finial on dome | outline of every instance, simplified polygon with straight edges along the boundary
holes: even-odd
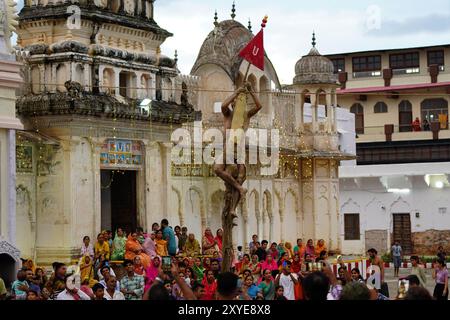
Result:
[[[252,31],[252,26],[250,18],[249,17],[248,24],[248,29],[251,33]]]
[[[217,27],[219,23],[218,22],[218,17],[217,10],[215,10],[214,21],[214,25]]]
[[[236,16],[235,11],[236,13],[235,5],[235,1],[233,1],[232,9],[231,12],[232,12],[231,14],[231,18],[234,20]]]
[[[175,50],[174,58],[175,64],[178,62],[178,52],[179,51]]]
[[[312,45],[315,49],[316,44],[316,40],[315,33],[313,30],[312,41]]]

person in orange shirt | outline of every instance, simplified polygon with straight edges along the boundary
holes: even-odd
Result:
[[[322,239],[320,239],[320,241],[319,239],[315,248],[315,255],[318,257],[322,251],[327,251],[326,244],[325,246],[325,241]]]

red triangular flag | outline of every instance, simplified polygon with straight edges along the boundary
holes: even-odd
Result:
[[[264,49],[263,32],[263,28],[248,44],[238,55],[248,61],[256,67],[263,71],[264,71]]]

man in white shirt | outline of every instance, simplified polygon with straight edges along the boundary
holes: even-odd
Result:
[[[105,289],[107,288],[107,283],[110,277],[115,277],[115,275],[110,267],[106,266],[104,266],[100,269],[101,275],[102,273],[103,279],[98,283],[102,284]],[[116,287],[115,287],[117,291],[120,291],[120,282],[118,281],[116,281]]]
[[[275,280],[275,285],[277,286],[279,285],[283,287],[284,291],[284,296],[285,296],[287,300],[295,300],[295,285],[298,284],[298,278],[297,274],[293,273],[291,273],[291,262],[287,261],[285,261],[284,263],[283,261],[282,273],[277,275],[276,279]]]
[[[115,276],[110,276],[107,282],[106,283],[106,289],[104,292],[104,297],[108,300],[125,300],[125,296],[124,295],[121,291],[117,290],[116,291],[116,287],[117,281]]]

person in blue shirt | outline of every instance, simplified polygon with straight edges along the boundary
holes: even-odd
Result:
[[[261,290],[259,287],[254,284],[254,280],[252,275],[250,275],[246,277],[242,286],[242,292],[241,299],[245,300],[252,299],[250,300],[255,300],[258,294]]]
[[[172,228],[170,226],[169,228],[169,223],[167,219],[163,219],[161,222],[161,227],[163,230],[163,237],[167,242],[168,248],[168,252],[170,256],[175,256],[177,253],[177,247],[176,243],[175,234]]]

